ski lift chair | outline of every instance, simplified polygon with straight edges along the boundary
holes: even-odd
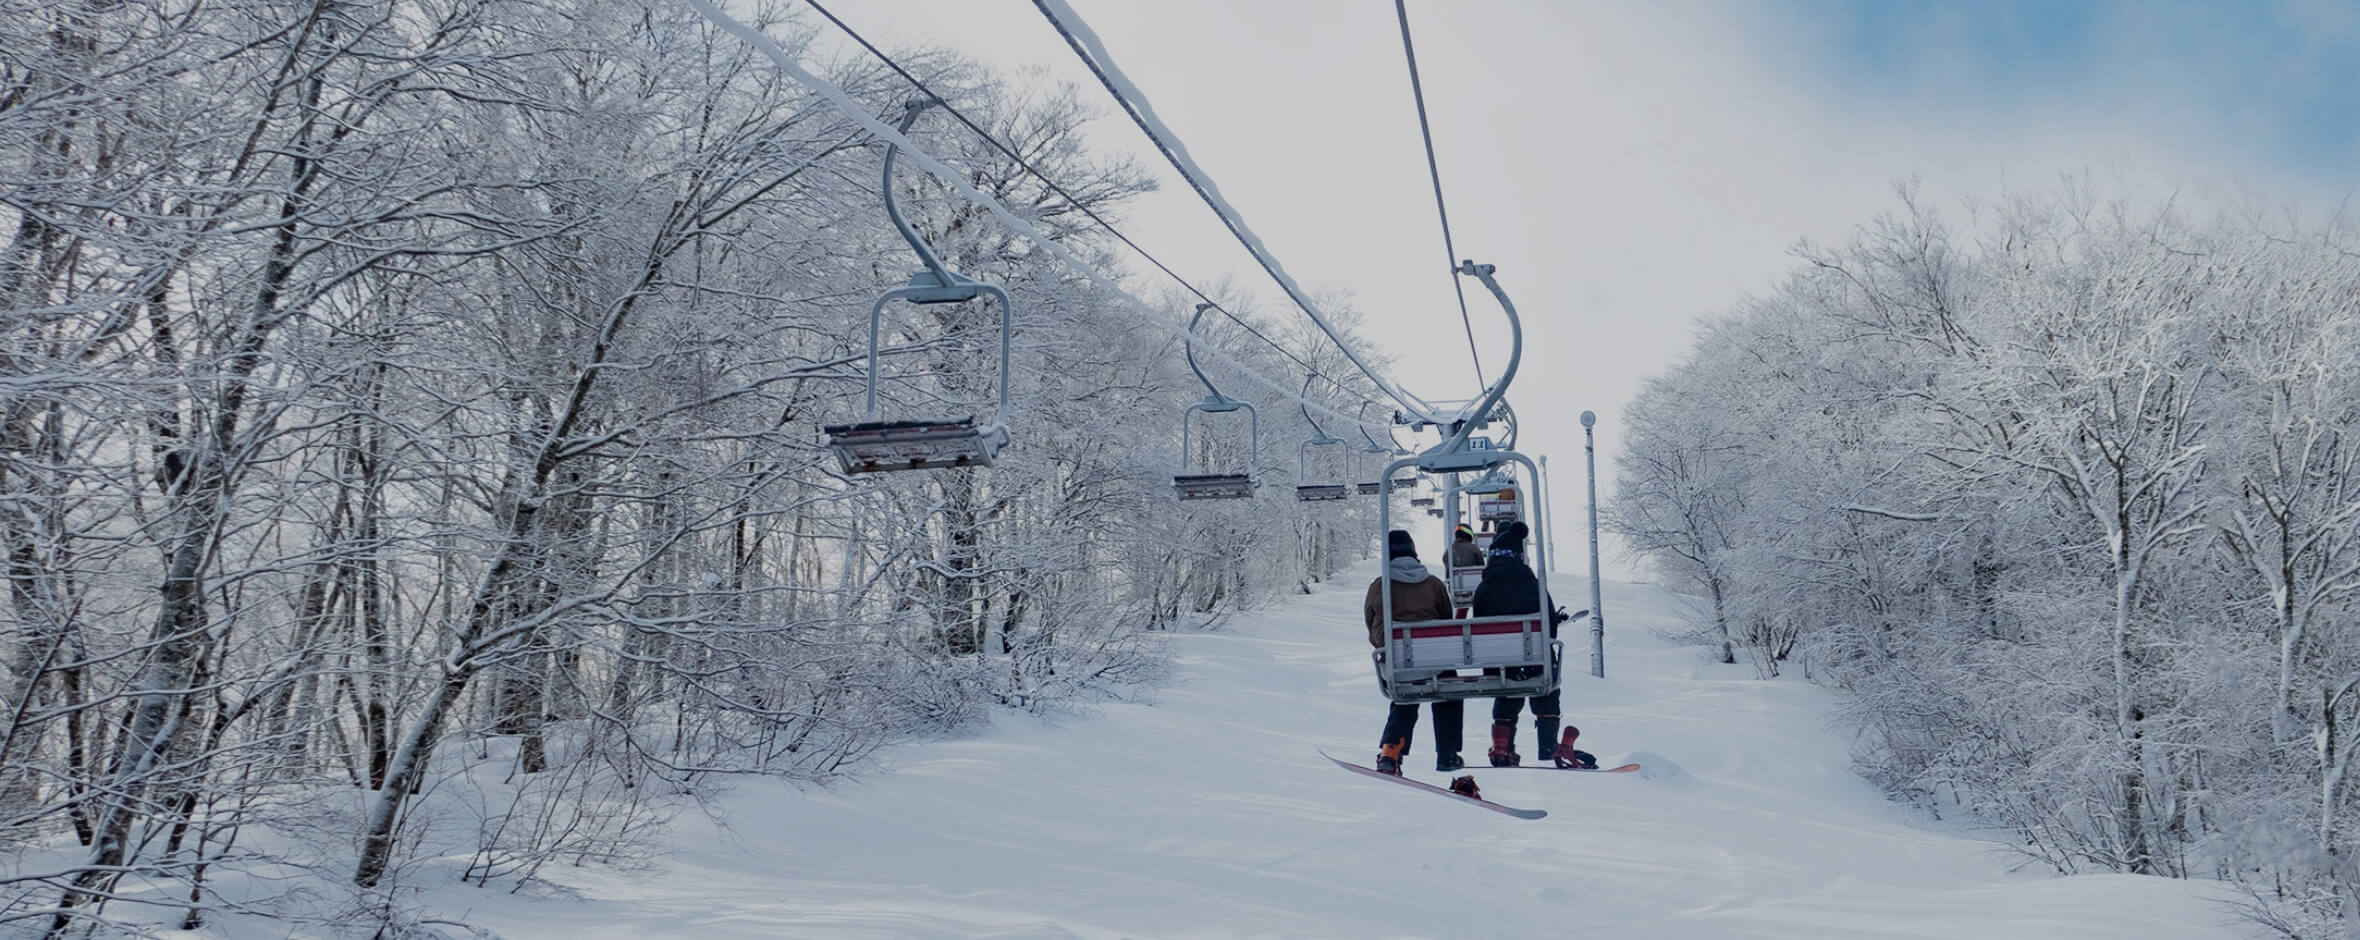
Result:
[[[1182,474],[1173,476],[1173,486],[1179,500],[1251,498],[1257,485],[1250,473],[1258,464],[1258,413],[1250,403],[1229,398],[1221,393],[1198,367],[1193,354],[1193,342],[1185,346],[1190,367],[1208,390],[1208,397],[1183,411],[1182,463],[1185,470],[1190,453],[1189,415],[1200,411],[1208,414],[1227,413],[1244,410],[1250,418],[1250,454],[1246,473],[1228,474]],[[1189,327],[1192,337],[1198,322],[1213,304],[1199,304]]]
[[[1557,688],[1562,646],[1551,635],[1548,609],[1506,615],[1395,622],[1391,591],[1381,591],[1381,647],[1371,653],[1381,691],[1396,705],[1484,697],[1530,697]],[[1532,460],[1513,450],[1473,441],[1464,422],[1439,444],[1424,453],[1393,461],[1383,476],[1388,490],[1396,472],[1412,467],[1431,476],[1470,471],[1494,472],[1511,463],[1529,471],[1528,479],[1539,479],[1539,470]],[[1485,414],[1503,396],[1521,361],[1521,331],[1513,306],[1491,277],[1492,267],[1463,263],[1459,273],[1479,278],[1500,302],[1510,322],[1514,345],[1507,369],[1470,414]],[[1535,500],[1527,523],[1531,531],[1527,544],[1538,583],[1536,599],[1544,609],[1548,602],[1546,540],[1540,501]],[[1380,532],[1392,529],[1389,497],[1378,504]]]
[[[1477,521],[1491,523],[1505,523],[1519,518],[1517,495],[1514,480],[1494,471],[1466,488],[1466,492],[1477,495]]]
[[[868,372],[863,422],[823,426],[826,442],[846,474],[991,465],[1008,441],[1009,396],[1013,314],[1009,293],[999,285],[973,280],[947,270],[934,252],[915,233],[899,211],[893,183],[897,145],[888,145],[882,171],[885,206],[891,221],[925,266],[903,286],[886,291],[872,306],[867,357]],[[990,424],[979,426],[975,418],[903,420],[877,420],[878,350],[883,308],[896,300],[922,305],[965,302],[982,296],[996,300],[1001,314],[997,413]],[[921,112],[937,101],[911,101],[898,128],[906,133]]]
[[[1314,427],[1315,435],[1299,446],[1298,480],[1309,479],[1309,455],[1312,448],[1338,446],[1345,442],[1327,434],[1308,410],[1308,392],[1315,375],[1307,375],[1303,391],[1304,399],[1302,411],[1306,420]],[[1299,484],[1296,489],[1297,499],[1302,502],[1320,502],[1342,500],[1348,497],[1348,486],[1344,482]]]
[[[1344,482],[1302,484],[1297,486],[1297,499],[1303,502],[1318,502],[1344,500],[1348,497],[1348,487]],[[1299,447],[1299,479],[1307,478],[1308,456],[1311,448],[1343,444],[1341,440],[1322,433],[1306,441]]]
[[[1478,521],[1494,523],[1502,523],[1516,520],[1520,515],[1518,503],[1513,494],[1513,490],[1507,490],[1504,497],[1482,499],[1478,500]]]

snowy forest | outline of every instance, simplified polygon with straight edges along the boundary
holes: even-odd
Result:
[[[904,160],[896,179],[904,212],[954,272],[1003,284],[1016,299],[1012,446],[992,468],[845,476],[822,444],[822,425],[860,420],[869,303],[918,267],[880,206],[882,143],[686,5],[623,0],[201,3],[0,3],[0,356],[0,502],[8,587],[0,777],[0,929],[82,934],[169,900],[192,929],[225,902],[207,884],[233,873],[288,887],[259,904],[288,921],[401,935],[403,874],[414,859],[464,855],[477,883],[512,883],[546,864],[635,860],[652,832],[736,774],[823,780],[854,771],[881,744],[953,731],[992,709],[1052,710],[1129,693],[1166,672],[1158,631],[1203,623],[1326,578],[1374,544],[1371,500],[1309,514],[1290,498],[1184,505],[1173,499],[1183,407],[1205,394],[1179,353],[1190,303],[1134,310]],[[1062,196],[936,112],[912,131],[924,146],[1073,251],[1118,269],[1084,208],[1114,219],[1150,178],[1080,145],[1095,108],[1070,89],[1008,82],[947,51],[904,57],[935,90],[1062,185]],[[999,381],[999,310],[973,303],[888,310],[878,408],[888,416],[990,414]],[[1211,318],[1204,365],[1232,397],[1294,396],[1304,361],[1333,379],[1341,355],[1308,327],[1255,323],[1277,346]],[[1260,479],[1274,493],[1294,485],[1308,409],[1263,407]],[[824,70],[878,116],[900,116],[910,87],[872,60],[845,58]],[[1245,423],[1199,417],[1197,466],[1245,468]],[[758,25],[790,49],[805,50],[811,23],[777,14]],[[1333,447],[1309,462],[1313,475],[1377,471]],[[1359,401],[1362,388],[1310,382],[1314,400]],[[1292,374],[1283,392],[1251,378]]]
[[[2360,249],[2348,221],[2306,222],[2292,212],[2200,213],[2173,205],[2104,198],[2082,180],[1954,213],[1937,212],[1905,183],[1898,208],[1840,245],[1801,244],[1792,276],[1703,329],[1687,361],[1649,384],[1629,409],[1612,526],[1672,585],[1697,597],[1699,637],[1727,661],[1746,659],[1765,677],[1796,669],[1842,693],[1862,772],[1936,814],[1967,814],[2005,829],[2024,854],[2061,872],[2114,871],[2241,881],[2255,893],[2258,919],[2285,936],[2340,936],[2360,909],[2353,751],[2360,742]]]
[[[550,867],[648,864],[668,828],[751,776],[824,784],[872,770],[882,748],[960,734],[1003,712],[1060,715],[1152,691],[1176,669],[1171,638],[1333,582],[1356,592],[1379,541],[1376,501],[1296,502],[1294,485],[1372,482],[1394,447],[1376,383],[1320,328],[1226,283],[1209,291],[1233,317],[1190,318],[1207,298],[1148,284],[1106,225],[1157,185],[1149,168],[1085,144],[1104,97],[935,48],[893,52],[941,101],[907,132],[956,182],[905,158],[888,179],[874,121],[900,121],[918,91],[885,63],[822,43],[816,18],[775,5],[748,21],[864,108],[861,120],[686,3],[639,0],[0,1],[0,539],[8,581],[0,653],[0,933],[105,937],[253,915],[322,935],[441,936],[410,901],[460,858],[466,883],[513,892]],[[2135,200],[2071,179],[1961,208],[1935,208],[1914,188],[1842,244],[1802,243],[1790,276],[1704,326],[1689,357],[1642,389],[1622,420],[1603,523],[1667,586],[1689,597],[1701,656],[1834,689],[1861,774],[1916,811],[1995,830],[2034,867],[2231,881],[2252,894],[2248,917],[2285,937],[2330,937],[2360,921],[2360,781],[2360,244],[2348,220]],[[881,418],[985,417],[1008,392],[1012,443],[991,467],[847,474],[822,428],[862,420],[872,378]],[[868,354],[870,304],[920,267],[885,212],[882,186],[951,272],[1005,286],[1015,304],[888,305],[875,373]],[[1258,499],[1180,501],[1175,474],[1251,473]],[[1220,395],[1258,403],[1259,440],[1239,413],[1186,415],[1209,392],[1182,353],[1189,344]],[[1046,236],[1020,234],[959,190],[975,189]],[[1360,668],[1359,624],[1342,623],[1337,647]],[[1350,336],[1350,298],[1321,295]]]

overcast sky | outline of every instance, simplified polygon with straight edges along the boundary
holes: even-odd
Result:
[[[1563,570],[1581,567],[1581,409],[1599,413],[1601,488],[1608,499],[1620,412],[1644,380],[1682,357],[1697,322],[1771,287],[1794,265],[1789,250],[1799,238],[1833,242],[1893,206],[1894,181],[1914,176],[1936,206],[2053,186],[2062,173],[2088,174],[2108,194],[2333,211],[2360,180],[2360,1],[2003,0],[1912,4],[1880,0],[1726,3],[1409,0],[1409,11],[1458,254],[1493,265],[1526,321],[1525,365],[1512,390],[1529,452],[1551,456]],[[1349,291],[1398,381],[1429,400],[1468,398],[1478,387],[1446,266],[1393,5],[1382,0],[1069,0],[1290,274],[1313,290]],[[993,65],[1096,90],[1096,83],[1028,0],[832,0],[828,8],[887,50],[944,45]],[[1261,288],[1268,280],[1111,101],[1093,136],[1102,148],[1136,153],[1165,186],[1130,211],[1125,232],[1200,286],[1227,276]],[[1468,283],[1485,375],[1496,377],[1508,354],[1497,306]],[[1264,287],[1260,310],[1282,311],[1280,294]]]

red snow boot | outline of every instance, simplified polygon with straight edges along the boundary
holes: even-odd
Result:
[[[1450,783],[1449,789],[1452,793],[1475,799],[1481,799],[1480,792],[1472,775],[1465,775],[1454,778]]]
[[[1519,767],[1521,758],[1513,749],[1513,739],[1516,726],[1512,723],[1495,723],[1492,727],[1492,745],[1487,755],[1492,767]]]
[[[1574,744],[1579,732],[1577,727],[1568,726],[1564,729],[1562,738],[1556,747],[1553,755],[1555,766],[1562,768],[1596,769],[1595,757],[1586,752],[1575,749]]]
[[[1394,741],[1383,744],[1375,763],[1375,769],[1382,773],[1398,776],[1402,773],[1400,767],[1400,759],[1407,742]]]

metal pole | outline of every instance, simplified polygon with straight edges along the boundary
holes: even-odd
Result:
[[[1544,454],[1540,458],[1542,477],[1541,491],[1536,498],[1546,498],[1553,495],[1554,490],[1549,481],[1549,463],[1548,456]],[[1547,543],[1547,555],[1552,560],[1559,557],[1555,548],[1554,538],[1556,527],[1551,526],[1545,536]],[[1551,512],[1551,518],[1555,518]]]
[[[1605,630],[1601,593],[1594,440],[1593,427],[1597,418],[1593,412],[1586,410],[1579,416],[1585,431],[1585,452],[1588,469],[1588,504],[1592,639],[1591,673],[1595,677],[1604,677],[1603,635]]]

